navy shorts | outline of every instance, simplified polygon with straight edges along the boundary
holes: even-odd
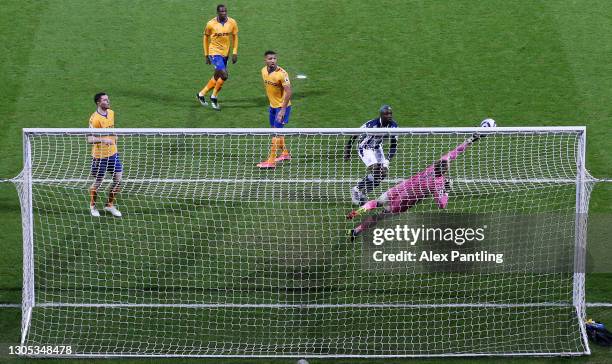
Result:
[[[212,56],[208,56],[210,61],[212,65],[214,65],[216,71],[221,71],[226,69],[227,65],[228,57],[224,57],[220,55],[216,55]]]
[[[118,153],[117,153],[107,158],[93,158],[91,165],[91,175],[97,179],[105,177],[106,172],[115,173],[122,172],[123,167],[119,157]]]
[[[280,123],[276,121],[276,117],[281,108],[274,108],[270,107],[269,110],[269,122],[271,127],[276,128],[281,128],[290,121],[289,120],[289,119],[291,111],[291,106],[288,106],[285,111],[285,114],[283,118]]]

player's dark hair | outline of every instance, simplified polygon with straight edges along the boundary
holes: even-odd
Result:
[[[264,57],[267,57],[269,55],[276,55],[277,53],[275,51],[269,50],[264,53]]]
[[[102,96],[107,95],[105,92],[99,92],[94,95],[94,103],[97,104],[100,100]]]
[[[383,104],[379,110],[380,113],[382,113],[387,110],[392,111],[392,109],[390,105],[385,104],[384,106]]]
[[[221,8],[225,8],[227,7],[223,4],[218,4],[220,5],[217,5],[216,11],[219,12]]]

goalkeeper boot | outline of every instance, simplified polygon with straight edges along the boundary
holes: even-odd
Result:
[[[196,93],[196,96],[198,100],[202,106],[207,106],[208,104],[206,100],[206,97],[204,96],[200,96],[199,93]]]
[[[215,110],[218,111],[220,111],[220,107],[218,101],[218,99],[216,98],[211,97],[210,99],[211,103],[211,107]]]
[[[378,203],[377,200],[370,200],[364,204],[359,208],[350,212],[346,217],[349,221],[350,220],[364,213],[365,212],[369,211],[378,207]]]
[[[351,229],[349,233],[351,243],[352,242],[354,242],[356,238],[359,234],[355,229]]]
[[[120,217],[122,216],[121,212],[114,206],[112,205],[108,205],[104,207],[104,210],[110,213],[115,217]]]
[[[100,214],[95,205],[90,205],[90,212],[91,216],[96,217],[100,217]]]

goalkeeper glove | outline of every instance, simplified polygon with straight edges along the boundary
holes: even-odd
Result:
[[[475,142],[477,141],[481,138],[487,136],[485,135],[481,135],[480,133],[476,132],[472,134],[472,135],[468,140],[470,144]]]

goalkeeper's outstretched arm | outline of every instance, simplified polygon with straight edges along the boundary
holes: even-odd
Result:
[[[481,138],[480,134],[475,133],[464,141],[463,143],[459,145],[454,149],[446,154],[442,156],[440,160],[449,162],[456,159],[458,156],[467,150],[469,146],[476,142]]]
[[[450,161],[454,160],[461,154],[466,151],[469,146],[478,141],[481,137],[479,133],[475,133],[468,138],[461,144],[454,149],[443,156],[433,164],[434,174],[437,177],[442,177],[444,182],[440,185],[437,185],[433,195],[433,197],[437,205],[440,209],[444,209],[447,207],[449,196],[449,192],[452,186],[452,181],[446,176],[448,172]]]

